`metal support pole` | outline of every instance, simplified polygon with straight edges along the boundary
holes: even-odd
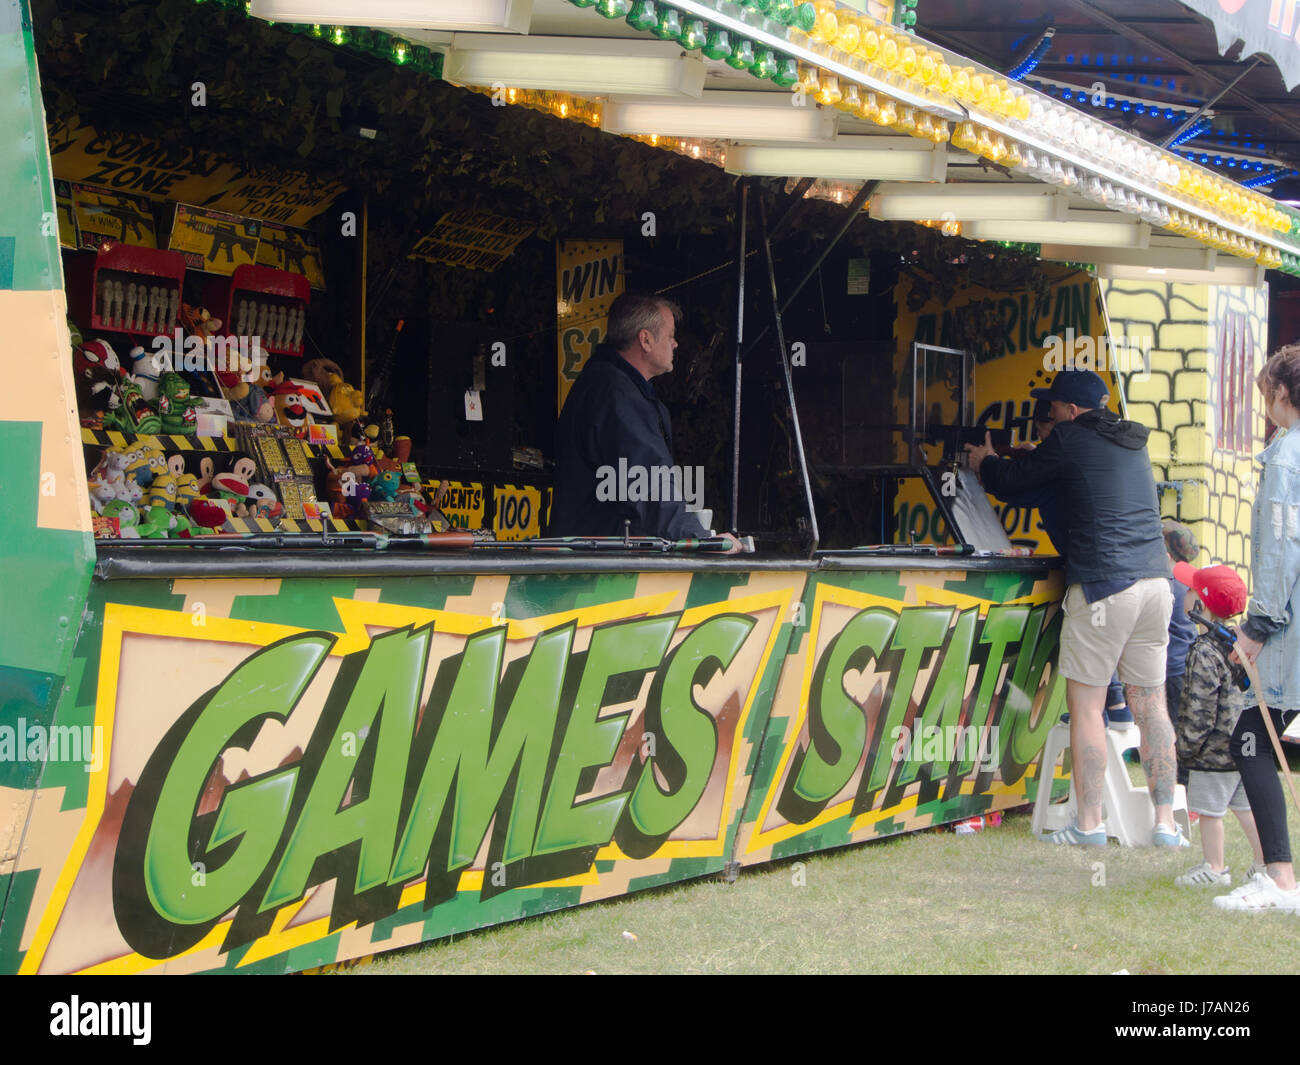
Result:
[[[1202,117],[1243,79],[1252,72],[1261,62],[1261,58],[1256,58],[1251,64],[1229,83],[1223,86],[1211,99],[1207,101],[1192,115],[1159,144],[1161,148],[1168,149],[1174,141],[1186,131],[1194,127]]]
[[[731,503],[731,530],[734,535],[738,533],[739,509],[740,450],[744,324],[745,314],[745,297],[747,225],[750,182],[747,178],[741,178],[737,185],[736,222],[738,247],[736,280],[737,290],[736,333],[734,364],[734,410]]]
[[[783,314],[809,281],[814,277],[826,258],[856,221],[863,206],[879,185],[878,181],[867,181],[861,188],[847,208],[846,218],[799,281],[790,291],[780,310]],[[769,332],[771,326],[765,326],[749,346],[751,350],[757,347]]]
[[[810,558],[814,555],[819,543],[819,532],[794,392],[791,369],[784,334],[770,241],[767,224],[766,209],[760,196],[758,200],[761,244],[768,277],[771,304],[779,354],[782,366],[795,444],[804,491],[811,536],[809,551]]]

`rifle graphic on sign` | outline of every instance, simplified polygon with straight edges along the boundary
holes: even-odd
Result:
[[[115,206],[82,204],[81,209],[88,215],[105,216],[118,222],[122,228],[122,239],[126,241],[128,230],[134,240],[143,241],[147,233],[152,233],[153,219],[124,202]],[[142,231],[147,225],[148,231]]]
[[[263,244],[273,249],[282,256],[283,268],[306,275],[306,257],[308,250],[294,240],[279,240],[265,234],[260,238]]]
[[[191,220],[188,224],[194,231],[213,235],[213,244],[207,256],[208,260],[215,263],[219,252],[224,251],[227,264],[235,262],[234,249],[239,248],[251,262],[255,260],[258,237],[245,237],[234,226],[220,226],[210,223]]]

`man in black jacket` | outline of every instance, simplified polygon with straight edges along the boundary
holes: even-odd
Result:
[[[686,500],[702,492],[702,470],[677,468],[673,462],[670,417],[651,384],[651,378],[672,370],[678,307],[667,299],[626,292],[611,305],[606,340],[586,364],[566,399],[557,428],[557,464],[549,532],[554,535],[622,536],[627,520],[629,533],[675,539],[708,536],[695,514],[686,508]],[[732,554],[740,545],[730,536]]]
[[[1054,842],[1105,845],[1107,836],[1102,821],[1107,748],[1102,714],[1109,679],[1117,670],[1142,735],[1140,751],[1155,806],[1154,845],[1187,846],[1171,814],[1176,772],[1174,734],[1165,703],[1165,662],[1172,603],[1169,581],[1170,563],[1166,554],[1153,475],[1146,447],[1148,430],[1105,409],[1106,383],[1091,371],[1072,370],[1059,372],[1048,389],[1034,389],[1031,395],[1051,401],[1054,430],[1041,446],[1014,461],[999,460],[989,445],[968,447],[970,464],[986,489],[999,497],[1055,484],[1059,516],[1064,530],[1067,588],[1060,642],[1060,672],[1066,679],[1078,811],[1075,824],[1053,835]]]

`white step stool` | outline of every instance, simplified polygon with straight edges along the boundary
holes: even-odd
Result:
[[[1139,747],[1140,731],[1135,727],[1124,731],[1106,728],[1108,755],[1104,783],[1104,809],[1107,834],[1125,846],[1150,846],[1154,824],[1154,806],[1147,788],[1133,785],[1124,758],[1125,751]],[[1056,724],[1049,732],[1039,765],[1038,786],[1031,825],[1034,834],[1040,836],[1070,825],[1075,817],[1077,802],[1072,772],[1068,801],[1054,803],[1050,800],[1056,767],[1070,743],[1069,723],[1063,721]],[[1173,815],[1186,837],[1190,838],[1190,825],[1187,813],[1185,787],[1176,784],[1173,802]]]

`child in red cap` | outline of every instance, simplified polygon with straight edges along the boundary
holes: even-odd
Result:
[[[1231,875],[1225,863],[1223,819],[1228,808],[1234,812],[1254,852],[1255,868],[1263,869],[1263,857],[1256,825],[1228,744],[1241,712],[1254,704],[1253,692],[1243,691],[1238,684],[1239,668],[1229,662],[1232,645],[1226,622],[1245,608],[1249,593],[1237,573],[1224,564],[1197,570],[1185,561],[1174,565],[1174,577],[1190,589],[1186,596],[1187,613],[1206,629],[1192,643],[1188,653],[1181,705],[1176,723],[1178,767],[1188,769],[1187,794],[1188,811],[1198,813],[1204,862],[1174,880],[1178,886],[1223,886],[1231,884]]]

